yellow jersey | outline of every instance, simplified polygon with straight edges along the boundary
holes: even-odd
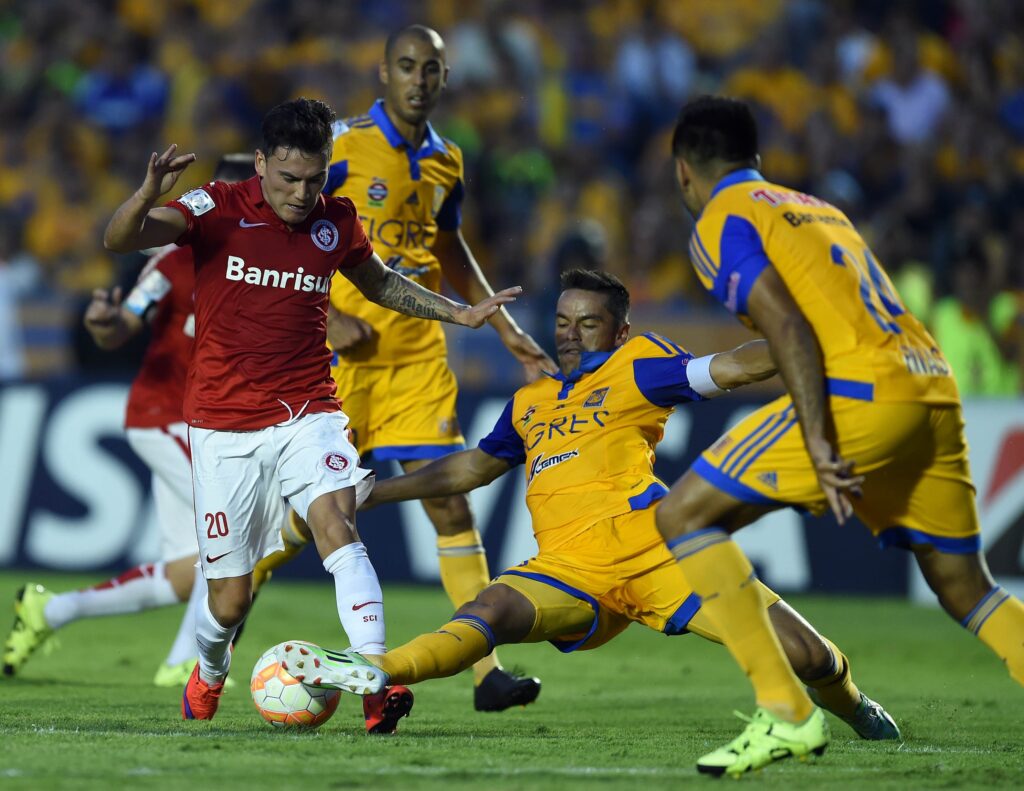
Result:
[[[959,395],[949,367],[939,347],[921,323],[903,307],[892,283],[850,220],[840,211],[821,199],[765,181],[757,170],[745,169],[731,173],[718,182],[691,235],[689,255],[701,283],[726,307],[747,323],[747,298],[756,279],[767,266],[774,267],[815,332],[822,349],[829,393],[869,401],[891,402],[914,401],[936,404],[959,404]]]
[[[665,422],[677,403],[705,400],[689,386],[686,366],[693,356],[667,339],[650,333],[634,338],[611,353],[584,353],[580,367],[568,375],[547,375],[515,392],[490,434],[478,443],[481,450],[512,465],[525,464],[527,502],[540,552],[556,551],[603,519],[647,508],[666,494],[667,488],[654,474],[655,445],[662,439]],[[650,535],[622,536],[625,543],[635,540],[638,550],[650,545]]]
[[[424,143],[416,150],[403,138],[385,112],[383,101],[379,99],[367,114],[337,122],[325,194],[349,197],[355,204],[368,237],[386,265],[435,292],[440,291],[442,276],[440,265],[431,248],[438,230],[453,231],[460,227],[463,190],[463,154],[455,144],[439,136],[428,123]],[[376,333],[371,341],[339,356],[343,363],[355,366],[391,366],[433,359],[446,356],[445,336],[439,322],[407,316],[371,303],[345,278],[335,277],[331,289],[331,304],[338,310],[358,317],[370,324]]]

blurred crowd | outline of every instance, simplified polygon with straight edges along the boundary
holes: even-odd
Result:
[[[685,250],[690,223],[675,191],[667,141],[680,104],[700,92],[722,92],[750,100],[760,121],[765,176],[817,194],[849,213],[894,277],[905,301],[937,334],[967,395],[1019,394],[1024,345],[1024,4],[1010,0],[921,0],[917,2],[794,0],[479,0],[165,0],[16,0],[0,12],[0,377],[64,372],[74,361],[64,323],[91,288],[131,279],[137,262],[117,260],[101,249],[101,230],[115,206],[139,184],[150,152],[172,141],[200,156],[185,180],[200,184],[222,152],[254,149],[261,116],[271,105],[297,95],[322,97],[342,116],[362,114],[377,95],[377,67],[388,31],[416,21],[436,27],[447,39],[452,76],[434,124],[465,150],[467,174],[466,233],[496,284],[521,282],[536,294],[551,293],[560,270],[573,266],[608,267],[627,280],[639,312],[720,318],[692,274]]]

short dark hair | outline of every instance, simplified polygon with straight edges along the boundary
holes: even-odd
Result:
[[[628,321],[630,306],[630,295],[623,283],[614,275],[608,272],[599,270],[571,269],[561,274],[560,281],[562,291],[576,289],[596,292],[604,295],[607,308],[616,322],[621,326]]]
[[[212,180],[218,181],[235,182],[243,181],[255,175],[254,162],[254,155],[250,153],[232,153],[222,156],[215,169]]]
[[[311,154],[322,152],[330,146],[332,139],[332,125],[336,118],[334,111],[323,101],[301,97],[278,105],[268,112],[262,122],[262,150],[265,156],[269,156],[279,147],[287,149],[295,148],[304,153]]]
[[[704,95],[686,104],[679,114],[672,138],[672,152],[675,157],[683,158],[699,168],[713,161],[732,163],[754,164],[758,151],[758,133],[756,121],[748,105],[742,101],[722,96]]]
[[[438,47],[444,60],[445,54],[445,46],[442,38],[433,28],[420,24],[412,24],[393,32],[387,37],[385,45],[385,60],[390,61],[394,48],[401,39],[408,37],[413,37],[419,40]]]

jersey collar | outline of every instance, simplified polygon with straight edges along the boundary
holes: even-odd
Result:
[[[394,125],[386,112],[383,99],[378,99],[370,109],[368,114],[378,127],[390,145],[395,148],[405,148],[418,159],[437,153],[447,153],[447,147],[443,140],[434,130],[428,121],[424,140],[419,149],[414,152],[411,144],[401,134]]]
[[[608,352],[591,352],[585,351],[581,353],[581,358],[580,365],[567,375],[562,373],[560,370],[555,373],[543,372],[546,376],[564,383],[573,383],[579,381],[584,374],[592,373],[602,366],[618,349]]]
[[[295,226],[290,226],[281,219],[266,200],[262,190],[261,178],[257,175],[245,181],[243,187],[249,203],[263,218],[268,220],[281,229],[291,231],[305,231],[318,219],[324,215],[326,202],[322,193],[318,197],[317,204],[303,222]]]
[[[731,172],[718,181],[710,194],[709,201],[715,197],[719,192],[727,188],[736,184],[748,181],[764,181],[764,178],[757,169],[749,168],[745,168]]]

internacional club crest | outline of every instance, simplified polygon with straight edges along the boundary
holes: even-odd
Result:
[[[339,474],[344,473],[350,465],[349,460],[342,454],[338,452],[327,452],[322,459],[322,464],[327,471]]]
[[[320,219],[313,224],[310,232],[312,240],[317,247],[325,252],[331,252],[336,248],[339,240],[339,233],[337,228],[331,221],[324,219]]]

